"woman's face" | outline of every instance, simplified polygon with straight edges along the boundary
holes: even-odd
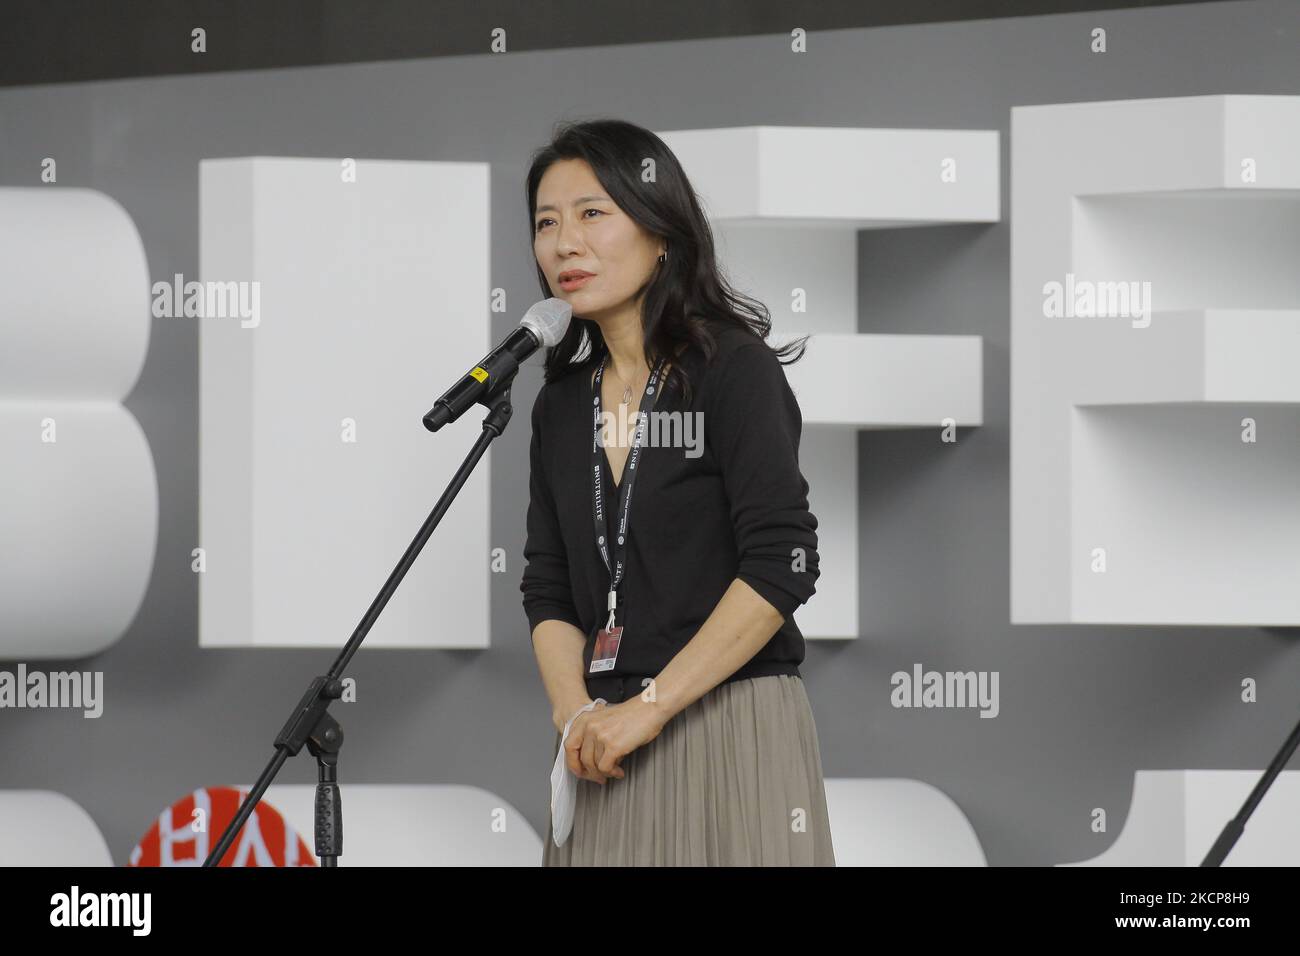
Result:
[[[665,245],[617,207],[609,198],[586,160],[568,159],[552,163],[539,182],[533,220],[535,257],[547,279],[553,295],[569,303],[578,316],[599,321],[634,306],[633,298],[649,278]],[[575,284],[560,279],[570,272],[588,272],[591,277]]]

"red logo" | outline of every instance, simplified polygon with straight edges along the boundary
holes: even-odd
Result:
[[[247,791],[230,787],[200,788],[165,809],[131,853],[129,866],[145,867],[201,866],[237,813]],[[277,810],[263,798],[245,823],[240,833],[219,864],[224,867],[290,867],[318,865],[308,846]]]

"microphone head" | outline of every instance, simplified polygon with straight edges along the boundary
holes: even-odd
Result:
[[[558,344],[566,333],[572,317],[572,307],[565,301],[557,297],[552,297],[536,303],[528,309],[520,324],[530,330],[545,347],[553,347]]]

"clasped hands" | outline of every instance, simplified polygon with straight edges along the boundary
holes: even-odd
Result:
[[[639,695],[617,704],[598,704],[591,710],[579,714],[570,727],[569,734],[564,743],[566,766],[579,778],[603,784],[610,778],[622,779],[626,772],[618,765],[623,757],[657,737],[666,723],[662,710],[654,703]]]

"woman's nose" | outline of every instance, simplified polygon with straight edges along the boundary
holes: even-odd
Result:
[[[581,251],[582,245],[581,235],[577,224],[567,224],[562,222],[557,225],[557,247],[559,251],[564,252]]]

